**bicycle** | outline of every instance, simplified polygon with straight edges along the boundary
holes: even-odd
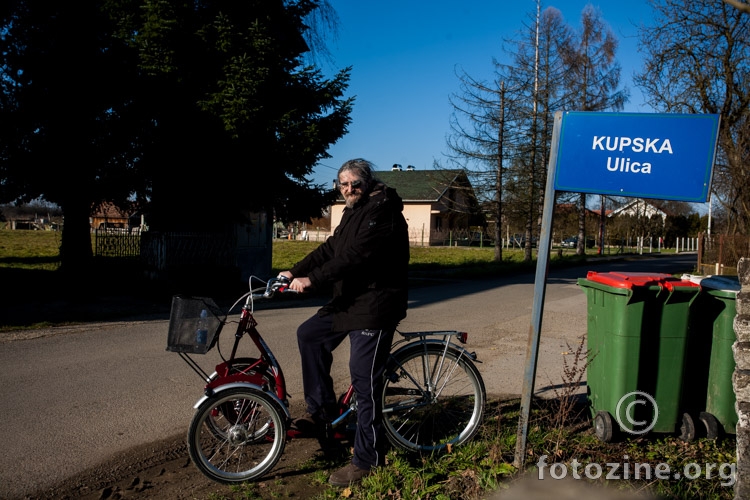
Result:
[[[268,280],[265,286],[253,289],[251,276],[249,290],[232,305],[226,313],[222,312],[211,298],[174,296],[172,301],[167,350],[177,353],[206,383],[203,395],[194,406],[196,410],[188,428],[187,439],[189,456],[198,469],[213,481],[228,484],[258,479],[273,468],[283,454],[291,421],[287,390],[282,368],[258,330],[254,314],[254,300],[269,299],[278,293],[293,293],[286,278],[279,277]],[[470,440],[479,430],[486,402],[485,384],[475,364],[477,356],[451,341],[467,342],[467,332],[449,331],[397,332],[404,337],[393,344],[386,368],[383,393],[383,421],[387,437],[393,445],[414,452],[440,452]],[[230,355],[226,359],[217,347],[222,361],[211,374],[206,373],[189,354],[205,354],[215,346],[231,311],[243,301]],[[336,429],[356,415],[356,396],[351,385],[340,398],[340,415],[331,424],[329,430]],[[258,357],[237,357],[240,340],[247,335],[258,350]],[[209,322],[197,329],[208,329],[195,335],[198,320]]]

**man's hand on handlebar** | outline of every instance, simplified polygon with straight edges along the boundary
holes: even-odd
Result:
[[[279,277],[284,277],[290,280],[289,288],[294,291],[301,293],[311,286],[311,282],[309,278],[305,277],[299,277],[295,278],[290,271],[284,271],[279,273]]]

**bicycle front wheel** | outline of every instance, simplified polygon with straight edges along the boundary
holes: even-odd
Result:
[[[283,453],[286,435],[285,420],[273,399],[261,391],[250,388],[234,388],[219,392],[202,403],[193,417],[188,432],[188,450],[191,459],[202,473],[211,479],[220,483],[229,484],[257,479],[274,467]]]
[[[465,353],[456,349],[450,349],[444,353],[444,345],[416,343],[391,356],[385,375],[383,398],[383,422],[389,440],[395,445],[408,450],[423,452],[442,451],[449,446],[464,443],[476,434],[481,424],[486,398],[484,383],[478,370]]]

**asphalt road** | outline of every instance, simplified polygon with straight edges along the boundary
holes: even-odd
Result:
[[[0,498],[9,499],[51,486],[130,448],[185,432],[193,413],[193,406],[202,393],[202,380],[174,353],[165,351],[168,323],[167,317],[149,320],[89,324],[3,336],[0,358],[0,407],[2,411],[3,451],[0,455]],[[489,395],[521,395],[534,291],[533,274],[478,281],[435,280],[411,291],[409,315],[400,326],[401,331],[453,329],[469,332],[468,350],[476,351]],[[554,385],[561,381],[564,356],[576,349],[586,331],[586,296],[575,281],[589,271],[691,272],[695,263],[694,253],[632,260],[614,260],[551,272],[547,279],[535,393],[554,396]],[[295,336],[296,326],[316,311],[321,300],[301,298],[280,308],[267,304],[255,312],[259,330],[282,365],[293,403],[302,401],[300,370]],[[348,346],[341,345],[334,369],[334,379],[342,391],[347,385]],[[220,360],[215,349],[204,356],[194,356],[209,373]],[[220,343],[226,354],[233,336],[229,324]]]

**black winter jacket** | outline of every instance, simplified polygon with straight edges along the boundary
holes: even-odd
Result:
[[[344,208],[341,222],[329,238],[290,270],[293,276],[308,277],[315,288],[321,288],[327,285],[333,285],[333,299],[317,312],[321,316],[332,314],[334,331],[393,328],[406,316],[409,254],[409,242],[407,224],[403,216],[403,203],[396,191],[378,183],[369,196],[364,197],[352,208]]]

